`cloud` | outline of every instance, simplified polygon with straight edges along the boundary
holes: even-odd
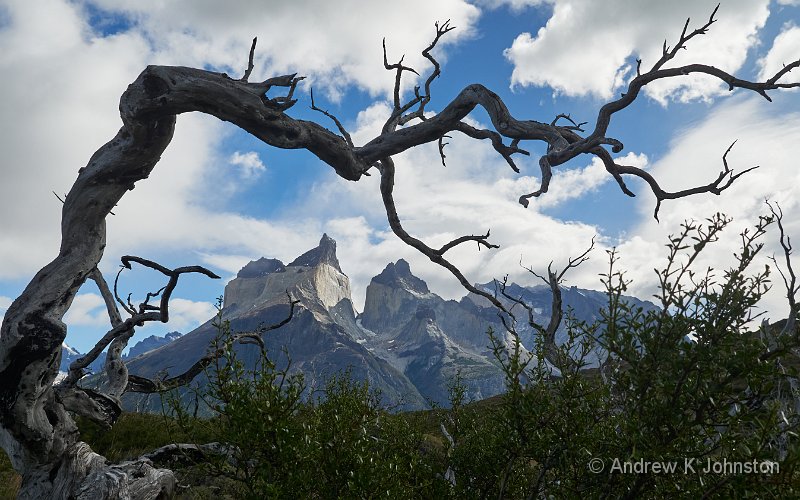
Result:
[[[733,254],[740,246],[739,232],[755,223],[759,216],[769,212],[763,201],[767,198],[779,202],[785,214],[784,224],[789,235],[800,235],[800,202],[797,198],[797,189],[800,184],[800,173],[797,168],[797,149],[795,145],[800,144],[800,112],[775,114],[773,108],[765,105],[759,96],[732,99],[721,105],[695,126],[687,129],[673,139],[668,153],[653,163],[650,171],[659,181],[664,189],[675,190],[706,184],[715,178],[722,167],[722,155],[735,137],[738,141],[728,156],[728,163],[735,172],[757,165],[761,167],[741,178],[719,196],[698,195],[663,203],[660,212],[661,223],[655,224],[652,219],[653,196],[639,196],[640,223],[631,233],[631,239],[620,246],[623,262],[635,282],[631,289],[638,296],[652,294],[655,290],[652,255],[665,255],[663,245],[668,234],[677,232],[682,221],[689,219],[701,221],[720,211],[735,219],[721,240],[709,248],[697,265],[697,270],[709,266],[720,269],[733,263]],[[786,315],[786,301],[782,284],[777,283],[762,303],[774,320]],[[781,256],[782,252],[778,245],[777,233],[774,228],[763,239],[765,246],[752,269],[757,270],[768,263],[766,257],[773,254]],[[783,96],[791,102],[797,102],[794,96]]]
[[[104,326],[110,326],[109,319],[103,298],[99,294],[91,293],[84,293],[76,295],[69,310],[64,318],[64,322],[70,327],[79,326],[93,326],[97,327]]]
[[[563,266],[569,257],[583,250],[598,233],[598,228],[578,222],[563,222],[541,212],[596,189],[611,178],[600,164],[592,162],[556,168],[552,190],[525,209],[517,201],[519,196],[536,188],[539,174],[537,158],[521,158],[519,163],[524,175],[515,174],[487,141],[477,141],[455,133],[446,148],[447,166],[442,166],[436,144],[427,144],[395,156],[396,174],[394,195],[399,214],[406,231],[435,248],[464,234],[482,234],[491,229],[491,242],[501,245],[499,249],[478,251],[475,244],[463,245],[446,254],[472,282],[487,282],[508,274],[519,282],[533,284],[527,272],[520,267],[520,261],[538,268],[555,259],[555,266]],[[343,181],[330,174],[320,179],[298,205],[310,218],[325,221],[322,228],[338,242],[340,264],[353,283],[354,304],[361,307],[368,282],[389,263],[403,257],[410,262],[414,273],[427,281],[431,289],[447,298],[461,298],[466,292],[453,276],[399,240],[389,229],[379,190],[378,173],[357,183]],[[352,135],[356,144],[378,131],[391,110],[386,102],[376,102],[359,114]],[[599,241],[592,261],[569,275],[571,283],[594,288],[598,286],[597,275],[603,268],[602,253],[603,243]],[[619,161],[643,165],[646,160],[643,155],[629,154]],[[290,221],[288,213],[278,221]]]
[[[557,93],[572,96],[590,95],[608,100],[635,72],[635,58],[642,58],[644,71],[660,57],[662,42],[666,39],[668,45],[675,43],[687,16],[691,17],[690,27],[697,27],[706,21],[717,1],[646,2],[571,0],[556,0],[551,18],[536,34],[524,33],[519,35],[504,54],[513,65],[512,86],[551,86]],[[748,51],[758,43],[757,33],[764,25],[768,16],[768,1],[735,0],[724,4],[708,34],[690,40],[688,50],[681,52],[668,66],[675,66],[694,61],[712,65],[729,72],[737,72],[745,62]],[[684,101],[715,96],[727,90],[717,80],[701,75],[690,75],[685,77],[655,82],[645,87],[648,95],[663,103],[670,99]]]
[[[4,315],[6,311],[11,304],[13,300],[12,298],[4,296],[0,296],[0,314]]]
[[[0,32],[0,71],[13,77],[0,79],[0,115],[5,126],[0,137],[0,148],[3,152],[3,181],[0,185],[0,213],[6,214],[0,221],[0,279],[12,279],[30,275],[54,257],[58,249],[61,205],[52,192],[60,196],[67,191],[77,175],[77,171],[101,144],[111,138],[121,123],[117,112],[120,93],[145,65],[146,44],[139,36],[128,34],[99,39],[88,36],[86,26],[74,5],[55,0],[40,2],[7,2],[8,23]]]
[[[766,56],[758,60],[758,65],[760,69],[758,78],[761,80],[766,80],[775,74],[786,65],[798,59],[800,56],[798,49],[800,46],[800,28],[793,24],[787,23],[776,38],[774,39],[773,44]],[[780,81],[784,82],[789,81],[785,75]]]
[[[480,7],[490,9],[496,9],[505,6],[509,7],[513,11],[518,12],[524,10],[525,8],[539,6],[545,4],[550,4],[555,2],[555,0],[474,0],[473,3]]]
[[[266,170],[266,167],[259,157],[257,152],[253,152],[241,153],[240,151],[236,151],[230,156],[229,160],[231,164],[241,168],[241,176],[246,180],[250,180]]]
[[[6,167],[0,190],[0,212],[19,215],[0,219],[0,281],[29,277],[56,255],[59,242],[61,206],[53,191],[62,197],[93,153],[119,129],[118,103],[120,94],[147,64],[158,63],[221,67],[243,63],[253,34],[261,34],[255,78],[290,71],[301,71],[334,94],[353,84],[371,92],[389,92],[394,76],[382,70],[381,36],[386,36],[390,58],[407,54],[405,63],[422,67],[419,50],[430,42],[434,20],[451,18],[459,29],[445,37],[440,55],[444,58],[447,46],[470,35],[479,11],[473,6],[457,0],[432,3],[417,1],[402,4],[314,2],[275,4],[269,8],[250,2],[90,2],[94,6],[127,16],[133,28],[110,35],[98,32],[87,23],[86,2],[46,0],[39,2],[8,1],[0,34],[0,46],[14,49],[0,51],[0,70],[11,77],[0,80],[0,115],[9,125],[0,139]],[[194,247],[213,254],[224,248],[226,253],[267,252],[265,241],[277,242],[276,254],[290,255],[320,236],[296,227],[284,227],[229,211],[226,206],[243,176],[218,166],[233,163],[244,176],[263,170],[250,152],[222,152],[223,143],[235,129],[207,116],[181,115],[174,138],[151,178],[126,195],[108,221],[108,258],[144,250],[149,255],[166,249]],[[288,233],[304,233],[300,240]],[[117,263],[104,263],[106,270]]]
[[[434,22],[450,19],[459,29],[449,34],[441,42],[444,47],[470,35],[479,15],[477,7],[460,0],[381,2],[306,0],[268,4],[241,0],[223,2],[182,0],[168,2],[129,0],[98,0],[93,3],[104,9],[126,15],[135,20],[135,28],[150,40],[157,52],[166,54],[160,63],[198,66],[209,65],[239,74],[243,72],[252,37],[259,36],[253,80],[275,75],[297,72],[308,77],[309,81],[333,97],[339,97],[347,86],[355,85],[375,94],[390,92],[394,81],[393,74],[382,70],[383,57],[381,41],[385,36],[390,61],[405,55],[404,63],[418,69],[425,67],[425,61],[419,53],[432,39]]]
[[[101,296],[95,293],[78,293],[64,319],[70,331],[71,344],[83,352],[88,351],[99,337],[92,333],[96,331],[104,331],[111,328],[105,304]],[[214,317],[217,311],[211,302],[189,300],[177,297],[173,297],[170,301],[169,307],[170,317],[167,328],[187,333],[206,321]],[[140,339],[152,334],[160,334],[166,328],[163,324],[156,322],[148,322],[142,327],[136,329],[136,339]],[[4,310],[1,306],[4,302],[0,301],[0,311]],[[134,339],[128,344],[136,343]],[[123,313],[123,318],[127,316]]]
[[[451,18],[460,29],[444,38],[452,44],[471,35],[479,15],[477,7],[454,0],[435,2],[287,2],[264,5],[245,2],[100,0],[96,5],[128,16],[134,29],[106,36],[88,24],[79,1],[7,2],[7,19],[0,30],[0,52],[0,69],[8,77],[0,80],[0,115],[8,126],[0,137],[6,167],[0,190],[0,212],[19,216],[0,218],[0,281],[31,276],[57,253],[61,205],[51,192],[64,193],[93,152],[121,126],[117,110],[120,93],[149,62],[220,68],[239,76],[253,35],[260,35],[254,78],[298,70],[334,98],[352,84],[376,96],[376,101],[357,116],[352,133],[357,145],[375,136],[391,109],[382,99],[392,87],[393,75],[382,70],[381,36],[386,36],[390,60],[406,53],[405,63],[421,68],[419,50],[430,41],[433,20]],[[239,214],[231,208],[232,188],[250,173],[264,172],[264,165],[251,146],[235,143],[235,152],[225,146],[234,129],[207,116],[181,114],[173,141],[150,178],[124,197],[109,220],[104,272],[116,267],[118,255],[135,254],[155,258],[193,252],[199,261],[234,275],[248,260],[264,256],[288,261],[317,244],[323,230],[338,240],[341,265],[354,283],[354,304],[361,306],[367,281],[391,261],[405,257],[432,288],[446,297],[461,297],[465,292],[453,277],[398,240],[388,228],[375,175],[358,183],[346,182],[328,170],[315,179],[309,175],[308,191],[265,221],[260,213]],[[407,230],[434,246],[463,234],[491,233],[500,250],[480,251],[468,244],[448,254],[471,281],[487,281],[511,272],[511,279],[527,282],[519,261],[538,268],[555,258],[557,267],[586,247],[599,228],[584,223],[559,221],[542,211],[598,189],[611,179],[596,162],[576,160],[555,170],[552,191],[523,210],[516,198],[539,185],[536,157],[519,160],[523,175],[514,175],[489,144],[455,135],[447,149],[447,167],[442,167],[435,144],[397,156],[396,204]],[[714,6],[627,6],[566,0],[557,2],[551,22],[518,53],[508,52],[521,78],[516,85],[562,85],[564,94],[608,94],[615,88],[598,82],[623,80],[626,61],[640,52],[648,61],[664,36],[673,40],[686,12],[703,21]],[[774,155],[799,141],[790,131],[797,118],[771,119],[748,101],[738,100],[735,108],[726,108],[674,140],[675,157],[649,158],[666,186],[684,187],[713,178],[729,137],[741,137],[731,156],[734,167],[773,163]],[[766,16],[764,2],[725,5],[711,33],[687,52],[695,59],[736,68]],[[641,211],[643,221],[623,247],[630,259],[640,258],[643,269],[653,268],[645,259],[663,251],[661,230],[652,230],[651,202]],[[213,316],[210,302],[173,301],[174,327],[184,330]],[[792,211],[790,192],[798,183],[791,170],[780,166],[781,181],[748,175],[757,195],[782,189],[784,208]],[[601,238],[591,261],[568,276],[572,284],[594,288],[605,265],[602,250],[612,243]],[[97,294],[80,294],[71,321],[84,324],[108,323]],[[661,213],[697,214],[730,195],[733,190],[720,197],[691,198],[689,206],[667,203]],[[547,78],[536,84],[525,72],[535,62]],[[697,88],[661,89],[662,95],[689,96]],[[736,202],[754,209],[761,202],[744,192]],[[619,160],[641,165],[649,159],[639,152]],[[702,176],[688,168],[687,157],[703,165]],[[739,134],[739,129],[762,130],[757,135]],[[510,1],[511,8],[530,2]],[[439,54],[445,60],[449,44]]]
[[[554,175],[547,193],[539,201],[539,208],[545,208],[554,207],[568,200],[580,198],[593,191],[612,179],[600,159],[593,157],[589,165],[584,168],[567,170]],[[645,168],[647,164],[647,157],[642,154],[629,153],[624,156],[615,158],[616,164],[634,166],[640,168]]]
[[[3,181],[0,185],[0,212],[15,215],[0,218],[0,281],[29,277],[56,255],[59,242],[61,205],[53,191],[62,196],[73,182],[78,170],[121,125],[118,113],[119,95],[152,59],[167,56],[154,52],[141,34],[127,32],[101,38],[92,32],[74,3],[51,0],[44,2],[14,2],[8,5],[9,24],[0,31],[0,46],[15,48],[0,51],[0,70],[15,77],[0,80],[0,115],[8,125],[0,138],[4,158]],[[136,189],[125,196],[108,221],[108,242],[104,271],[116,267],[119,254],[153,255],[166,249],[185,248],[245,247],[251,251],[257,244],[251,238],[277,239],[291,244],[295,239],[265,222],[223,210],[231,191],[220,191],[216,188],[231,185],[232,169],[217,168],[229,158],[218,158],[218,150],[233,130],[215,119],[197,114],[180,116],[174,139],[148,181],[137,184]],[[246,152],[241,160],[245,172],[258,170],[258,164]]]
[[[195,301],[179,298],[173,298],[170,302],[169,310],[170,314],[169,328],[187,333],[216,315],[217,311],[212,302]]]

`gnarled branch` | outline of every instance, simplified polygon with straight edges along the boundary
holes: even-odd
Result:
[[[776,222],[779,229],[779,241],[783,251],[785,271],[784,271],[774,255],[770,257],[778,271],[783,281],[789,306],[789,311],[786,322],[779,335],[789,335],[795,333],[797,318],[800,308],[797,303],[797,295],[800,291],[800,287],[792,264],[791,257],[793,249],[790,238],[786,233],[783,223],[783,211],[778,203],[771,203],[768,199],[766,203],[769,208],[773,218]]]
[[[613,115],[629,106],[649,82],[696,73],[710,75],[735,88],[753,91],[771,101],[768,91],[800,87],[800,82],[782,82],[800,63],[798,58],[761,83],[743,80],[710,65],[694,64],[671,68],[665,66],[690,39],[704,33],[713,21],[713,14],[706,25],[689,33],[687,23],[675,48],[664,48],[661,58],[651,70],[634,77],[621,97],[604,105],[598,113],[593,131],[584,137],[574,125],[565,126],[514,117],[499,96],[480,84],[468,85],[435,115],[425,116],[424,105],[429,102],[432,81],[438,77],[439,67],[429,52],[450,28],[447,23],[436,27],[436,37],[425,55],[435,67],[425,85],[424,95],[418,88],[407,104],[401,104],[400,81],[404,71],[417,72],[399,63],[390,66],[384,50],[384,66],[396,72],[393,111],[381,134],[359,148],[317,123],[292,118],[285,113],[295,104],[294,93],[302,77],[285,75],[250,83],[250,58],[244,79],[234,79],[225,74],[184,67],[148,66],[122,95],[119,108],[123,124],[116,136],[94,153],[66,196],[62,208],[61,243],[58,255],[35,275],[22,293],[7,309],[0,333],[0,418],[4,445],[16,469],[25,472],[27,478],[47,480],[53,464],[65,461],[65,456],[80,447],[64,403],[53,396],[53,385],[66,328],[62,320],[80,288],[101,260],[106,242],[105,220],[119,200],[140,181],[148,177],[172,139],[178,113],[203,112],[236,125],[267,144],[284,149],[305,149],[318,157],[344,179],[357,181],[377,164],[381,169],[381,191],[391,229],[404,241],[453,274],[466,289],[486,298],[504,312],[508,312],[495,297],[471,285],[461,272],[440,253],[409,234],[402,228],[392,196],[395,171],[391,157],[425,143],[439,141],[454,130],[478,135],[462,121],[479,105],[488,113],[492,128],[484,134],[508,163],[512,154],[522,153],[521,141],[542,141],[548,148],[540,163],[542,184],[537,192],[521,197],[520,203],[546,192],[552,169],[582,154],[598,156],[626,194],[632,194],[622,181],[623,174],[643,177],[658,198],[669,199],[705,192],[721,192],[742,174],[734,174],[726,167],[716,183],[666,194],[646,172],[609,163],[605,155],[622,152],[622,142],[606,135]],[[172,291],[174,274],[165,273],[171,280],[162,292],[160,306],[149,304],[150,296],[137,308],[119,301],[131,317],[113,328],[100,342],[105,347],[141,322],[169,319],[165,299]],[[96,474],[83,467],[69,480],[73,486]],[[284,90],[284,95],[268,96],[275,88]],[[160,271],[148,262],[128,259]],[[106,469],[101,478],[111,478],[114,474]]]
[[[550,318],[547,327],[543,326],[536,322],[533,315],[533,308],[520,297],[514,297],[507,292],[507,284],[508,276],[505,277],[499,287],[500,294],[514,304],[522,306],[527,312],[529,325],[539,332],[543,339],[545,359],[553,365],[559,367],[567,366],[571,369],[579,368],[575,360],[568,356],[562,356],[555,341],[555,336],[563,318],[563,303],[561,291],[561,284],[567,272],[579,266],[588,259],[588,254],[593,250],[595,242],[593,237],[590,246],[578,256],[569,258],[568,264],[560,271],[552,269],[552,261],[548,264],[547,277],[540,274],[531,267],[521,266],[530,273],[543,281],[550,288],[552,297]]]
[[[185,266],[173,270],[149,260],[134,256],[123,256],[120,272],[124,269],[131,269],[131,263],[135,262],[160,272],[169,278],[168,284],[156,293],[147,293],[145,300],[139,306],[138,311],[123,303],[116,293],[119,272],[114,286],[116,299],[131,316],[122,322],[107,284],[96,266],[89,275],[96,281],[106,304],[113,328],[106,333],[89,352],[72,362],[67,375],[60,385],[65,388],[74,387],[84,374],[84,370],[109,346],[104,369],[109,377],[108,395],[118,398],[127,384],[127,370],[121,359],[121,353],[127,345],[127,341],[134,335],[135,327],[151,321],[169,322],[169,301],[181,275],[189,273],[199,273],[215,279],[220,279],[217,275],[202,266]],[[153,306],[148,303],[150,299],[160,295],[160,306]]]
[[[186,385],[207,368],[209,364],[224,354],[225,350],[219,347],[210,350],[183,373],[163,380],[155,380],[135,375],[128,375],[125,392],[146,393],[165,392]],[[293,299],[287,291],[290,309],[286,318],[275,324],[260,327],[255,330],[246,332],[238,332],[231,335],[231,342],[254,343],[264,350],[263,334],[281,327],[290,322],[293,317],[298,300]]]

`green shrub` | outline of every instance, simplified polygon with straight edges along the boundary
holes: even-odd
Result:
[[[554,366],[544,360],[545,349],[539,345],[530,355],[504,347],[495,340],[495,352],[506,373],[508,389],[497,408],[466,425],[450,458],[460,496],[477,497],[493,496],[514,498],[639,497],[657,498],[670,496],[735,498],[800,495],[797,428],[800,424],[797,408],[796,376],[798,331],[779,336],[773,329],[747,330],[754,317],[753,309],[767,288],[768,268],[749,276],[747,271],[762,245],[758,242],[770,221],[764,217],[753,232],[744,232],[734,267],[718,275],[711,269],[699,274],[691,267],[702,250],[712,243],[730,221],[719,214],[702,225],[686,223],[681,234],[670,239],[668,266],[659,272],[661,309],[647,311],[629,306],[620,298],[629,284],[615,268],[616,254],[611,251],[609,271],[603,276],[610,302],[597,325],[587,325],[567,320],[570,341],[559,349],[562,360],[600,347],[609,354],[600,369],[578,370],[569,362]],[[675,466],[673,474],[652,469]],[[704,472],[709,462],[713,465],[710,473]]]
[[[219,317],[217,322],[220,333],[217,345],[223,353],[213,370],[207,372],[208,384],[198,397],[215,413],[211,419],[203,421],[192,420],[178,397],[172,399],[172,406],[176,420],[187,434],[203,428],[206,440],[225,443],[231,452],[225,456],[209,457],[201,464],[211,475],[227,478],[235,496],[253,498],[357,498],[364,497],[403,498],[446,494],[445,485],[437,473],[435,455],[422,453],[425,437],[411,421],[389,413],[379,405],[380,395],[370,390],[367,383],[355,383],[347,371],[328,380],[321,398],[304,400],[305,386],[302,375],[289,373],[291,363],[279,370],[261,345],[259,360],[254,369],[248,369],[239,361],[234,345],[235,335],[230,332],[230,325]]]
[[[124,414],[110,432],[79,419],[82,439],[113,461],[128,459],[174,442],[223,443],[223,453],[210,454],[193,463],[176,464],[182,498],[470,498],[685,497],[748,498],[800,496],[797,371],[798,330],[779,333],[776,327],[753,329],[754,309],[768,286],[769,269],[748,273],[770,220],[763,218],[753,231],[744,233],[733,267],[721,273],[692,269],[700,253],[715,241],[730,220],[718,215],[703,224],[689,223],[668,242],[668,265],[659,272],[658,309],[645,310],[628,305],[622,298],[629,284],[616,268],[617,254],[610,251],[610,268],[601,278],[610,299],[597,324],[585,324],[567,315],[568,340],[548,362],[541,338],[529,353],[518,344],[506,345],[490,330],[496,358],[506,373],[507,392],[488,400],[467,403],[464,383],[457,376],[450,388],[450,409],[393,414],[380,405],[380,395],[345,372],[330,378],[319,397],[309,398],[302,376],[278,368],[261,345],[256,368],[248,369],[238,360],[230,325],[218,318],[220,356],[206,375],[208,382],[195,396],[212,411],[212,418],[195,418],[178,395],[170,399],[171,416]],[[4,455],[0,459],[0,498],[13,498],[20,481]],[[709,462],[730,472],[736,468],[772,466],[772,471],[750,470],[743,473],[703,472]],[[604,354],[600,367],[585,367],[585,359],[599,350]],[[654,466],[675,467],[674,472],[652,471]]]

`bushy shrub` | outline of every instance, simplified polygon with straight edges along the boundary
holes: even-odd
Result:
[[[180,398],[174,398],[172,406],[177,420],[188,433],[201,428],[207,439],[224,444],[227,453],[204,457],[202,465],[210,474],[226,478],[235,496],[254,498],[400,498],[440,496],[447,494],[446,486],[437,474],[436,454],[422,452],[424,436],[418,427],[400,416],[390,414],[380,405],[380,395],[371,390],[366,382],[354,382],[349,372],[338,374],[329,379],[321,395],[304,398],[306,388],[301,373],[290,374],[291,363],[279,370],[261,345],[259,360],[254,369],[245,368],[237,356],[229,324],[218,317],[219,341],[223,354],[212,370],[207,371],[208,384],[198,396],[213,410],[213,417],[207,420],[198,420],[189,415]]]
[[[753,308],[767,289],[769,269],[747,274],[770,219],[763,218],[752,232],[742,233],[742,247],[734,266],[719,275],[710,269],[698,274],[692,267],[699,254],[714,241],[730,221],[719,214],[703,225],[686,222],[680,235],[670,238],[667,268],[660,271],[659,311],[634,308],[621,299],[629,282],[615,269],[616,255],[611,251],[609,271],[602,276],[610,301],[599,322],[591,326],[568,319],[569,342],[560,348],[560,360],[580,358],[563,364],[546,362],[541,344],[529,354],[494,342],[495,352],[506,373],[508,388],[500,407],[476,421],[459,439],[450,458],[460,496],[474,497],[493,496],[517,498],[600,496],[637,498],[682,495],[691,498],[789,496],[800,495],[797,428],[800,423],[796,378],[798,331],[781,334],[766,325],[752,332]],[[580,368],[587,352],[602,348],[605,361],[596,369]]]
[[[497,362],[506,374],[507,392],[488,401],[467,403],[464,384],[457,378],[450,389],[450,408],[426,413],[390,414],[365,382],[353,382],[348,372],[331,378],[319,398],[304,399],[303,377],[276,368],[262,347],[258,367],[249,371],[236,359],[228,324],[219,320],[224,355],[209,374],[209,384],[202,396],[216,416],[201,422],[209,438],[225,444],[228,453],[208,458],[202,467],[231,481],[234,496],[257,498],[487,498],[670,497],[707,498],[800,496],[799,450],[796,429],[800,424],[797,384],[798,330],[781,332],[769,326],[754,327],[754,308],[768,287],[769,268],[749,273],[770,219],[764,217],[753,231],[742,233],[742,246],[731,268],[723,272],[693,269],[701,252],[714,242],[730,220],[718,214],[702,224],[688,223],[668,243],[668,264],[659,273],[658,308],[632,307],[623,300],[628,284],[611,251],[608,270],[602,277],[609,303],[596,324],[581,323],[567,314],[568,341],[554,353],[541,339],[529,351],[522,346],[510,322],[511,346],[489,331]],[[176,421],[197,425],[178,404]],[[599,366],[587,367],[587,359],[602,359]]]

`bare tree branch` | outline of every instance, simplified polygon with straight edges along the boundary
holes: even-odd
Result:
[[[106,306],[112,328],[120,325],[122,321],[118,308],[116,307],[115,300],[102,274],[96,266],[91,272],[89,276],[97,285]]]
[[[380,189],[390,227],[395,234],[403,241],[419,251],[433,262],[450,271],[467,290],[485,298],[501,311],[510,315],[510,313],[497,298],[491,294],[472,285],[461,272],[458,268],[443,257],[443,253],[456,245],[465,241],[475,240],[476,236],[465,236],[449,242],[437,250],[430,247],[420,240],[408,234],[403,227],[397,212],[393,197],[394,177],[395,170],[394,163],[390,157],[380,161],[381,180]],[[479,237],[487,248],[497,248],[497,246],[488,244],[485,238]]]
[[[454,129],[472,138],[477,139],[490,139],[494,148],[507,162],[514,172],[519,173],[520,171],[512,159],[511,155],[518,153],[529,156],[530,152],[520,149],[515,145],[507,146],[503,143],[501,135],[496,132],[486,129],[478,129],[460,121]]]
[[[310,89],[311,109],[322,113],[329,118],[332,119],[340,132],[342,136],[350,147],[354,147],[352,139],[350,135],[346,130],[338,118],[325,110],[318,108],[315,104],[313,94],[313,89],[314,88]]]
[[[784,257],[785,273],[774,255],[770,257],[782,278],[786,291],[786,295],[789,305],[789,310],[786,323],[782,329],[780,335],[787,335],[795,333],[798,314],[799,310],[796,298],[798,292],[800,292],[800,287],[791,260],[791,256],[793,249],[790,238],[786,233],[783,223],[783,212],[780,206],[777,202],[773,204],[768,199],[766,203],[769,208],[773,218],[776,222],[779,229],[779,238],[780,244],[783,250]]]
[[[220,279],[217,275],[202,266],[188,266],[171,270],[152,261],[134,256],[123,256],[120,272],[124,269],[131,269],[131,263],[135,262],[158,271],[169,277],[169,282],[157,293],[148,293],[138,312],[120,300],[117,293],[118,272],[113,291],[118,301],[131,316],[123,322],[104,279],[96,267],[88,275],[97,282],[109,312],[112,327],[90,351],[71,363],[68,374],[60,384],[64,388],[74,387],[83,376],[87,367],[109,346],[105,367],[109,382],[108,392],[113,397],[119,398],[127,384],[127,370],[121,359],[121,353],[134,333],[136,326],[140,326],[149,321],[169,322],[169,301],[181,274],[199,273],[215,279]],[[149,299],[157,295],[161,296],[159,307],[148,304]]]
[[[578,256],[570,258],[567,264],[560,272],[552,269],[552,262],[548,265],[547,277],[540,274],[531,267],[521,266],[533,275],[539,278],[550,287],[552,297],[550,318],[547,326],[543,327],[534,320],[532,307],[519,297],[514,297],[507,293],[507,275],[503,281],[499,290],[505,298],[525,308],[528,314],[528,323],[542,335],[544,343],[544,349],[545,359],[555,366],[560,367],[566,366],[572,369],[578,368],[576,361],[567,356],[562,356],[555,341],[555,335],[563,318],[563,303],[560,286],[567,272],[579,266],[588,259],[588,255],[594,248],[595,241],[593,237],[590,246]]]
[[[499,245],[490,244],[488,241],[490,234],[490,230],[484,235],[474,235],[462,236],[447,243],[438,249],[437,252],[441,255],[459,244],[469,241],[475,241],[478,245],[478,250],[482,246],[488,249],[495,248],[499,248]]]
[[[684,49],[687,42],[696,36],[706,34],[710,26],[716,21],[714,18],[721,4],[717,4],[709,17],[708,21],[702,26],[696,29],[687,35],[687,32],[691,18],[687,18],[678,41],[674,47],[670,50],[665,39],[663,45],[661,58],[656,62],[649,72],[653,72],[659,70],[667,62],[675,57],[680,49]]]
[[[709,193],[719,195],[726,189],[731,186],[733,182],[743,175],[760,167],[753,166],[735,174],[728,164],[727,157],[736,142],[735,140],[724,153],[722,159],[724,167],[720,172],[715,180],[705,185],[695,187],[674,192],[663,190],[653,176],[648,172],[637,167],[615,164],[606,151],[599,154],[607,169],[614,174],[622,174],[633,175],[642,179],[647,182],[656,198],[656,205],[654,211],[654,218],[658,221],[658,214],[662,200],[683,198],[694,194]]]
[[[445,160],[446,156],[444,153],[444,147],[450,143],[448,143],[444,142],[444,138],[451,138],[451,136],[445,135],[444,135],[438,139],[438,148],[441,160],[442,165],[446,168],[446,164]]]
[[[553,169],[582,154],[598,156],[625,194],[632,195],[622,180],[625,174],[644,179],[656,196],[658,209],[661,201],[702,193],[720,193],[747,171],[733,174],[723,156],[724,169],[717,180],[707,185],[674,192],[664,192],[650,174],[634,167],[616,165],[609,155],[623,151],[622,141],[606,135],[613,115],[634,103],[642,88],[655,81],[697,73],[709,75],[728,84],[729,88],[753,91],[771,101],[770,91],[800,87],[799,81],[785,81],[788,74],[800,66],[800,59],[793,61],[762,82],[743,80],[710,65],[694,64],[671,68],[666,65],[689,40],[706,32],[714,20],[715,11],[707,23],[691,32],[687,23],[673,49],[664,45],[661,57],[650,70],[631,79],[623,96],[604,105],[598,112],[594,128],[587,136],[573,124],[565,126],[514,117],[499,96],[480,84],[468,85],[436,114],[424,115],[433,83],[441,69],[431,53],[441,37],[451,29],[448,23],[436,27],[436,36],[424,55],[434,66],[423,91],[415,89],[413,97],[403,105],[400,94],[402,73],[413,70],[399,62],[390,66],[384,45],[384,67],[395,71],[394,108],[380,135],[358,147],[315,122],[291,118],[285,113],[295,104],[294,93],[302,77],[284,75],[249,83],[253,50],[244,79],[234,79],[225,74],[184,67],[148,66],[121,96],[119,108],[123,124],[116,135],[92,155],[63,201],[60,250],[54,259],[36,274],[19,297],[7,309],[0,331],[0,414],[3,442],[15,468],[29,478],[60,486],[78,496],[97,474],[131,474],[129,483],[152,489],[175,480],[167,471],[147,469],[148,480],[140,483],[128,466],[111,470],[77,440],[72,420],[64,402],[74,396],[54,397],[53,383],[67,327],[62,320],[78,291],[102,258],[106,243],[106,218],[125,193],[150,175],[172,139],[178,113],[203,112],[238,126],[266,144],[283,149],[305,149],[318,157],[344,179],[357,181],[376,165],[381,169],[381,193],[391,228],[402,240],[453,274],[466,289],[487,299],[502,312],[510,314],[497,298],[475,287],[440,252],[408,234],[401,225],[392,195],[395,172],[392,156],[436,140],[443,158],[443,137],[457,130],[475,138],[489,138],[496,151],[513,167],[512,154],[522,153],[521,141],[540,141],[548,147],[539,164],[543,179],[537,192],[520,197],[521,204],[548,191]],[[99,343],[105,347],[144,321],[167,321],[168,302],[180,272],[203,272],[198,268],[168,269],[132,256],[122,263],[136,262],[166,274],[170,281],[161,293],[148,296],[138,307],[117,300],[131,317],[111,329]],[[484,108],[492,124],[486,132],[465,126],[464,119],[477,107]],[[74,389],[77,368],[58,391]],[[55,464],[64,464],[56,479],[48,479]],[[282,95],[268,96],[276,89],[284,89]],[[100,353],[92,350],[84,362]],[[160,305],[148,303],[158,295]],[[80,468],[74,464],[80,454]],[[472,236],[463,241],[479,241]]]
[[[246,83],[248,80],[254,68],[254,55],[257,42],[257,37],[253,37],[252,44],[249,53],[248,61],[248,65],[243,77],[239,80]]]
[[[57,396],[67,410],[90,420],[101,425],[106,428],[111,428],[121,414],[122,410],[118,400],[100,392],[88,388],[74,387],[67,388],[63,387],[58,387],[56,391]]]
[[[572,125],[570,126],[562,127],[568,130],[583,132],[582,126],[588,122],[583,122],[577,123],[573,120],[569,114],[562,114],[557,115],[555,119],[551,123],[552,126],[556,126],[559,119],[563,119],[568,121]]]
[[[422,55],[432,64],[433,70],[427,78],[424,85],[425,94],[419,94],[419,88],[415,89],[415,98],[402,107],[400,111],[400,115],[413,106],[418,103],[418,108],[413,112],[398,117],[398,125],[404,125],[412,120],[417,118],[424,121],[425,106],[431,101],[431,86],[434,80],[441,75],[440,65],[436,59],[432,56],[431,52],[436,46],[442,36],[456,28],[450,25],[450,20],[447,20],[440,26],[438,22],[435,23],[436,33],[434,38],[427,48],[422,51]],[[397,88],[398,82],[396,82],[396,91],[400,90]]]
[[[388,70],[395,70],[396,72],[393,98],[394,106],[393,116],[399,116],[402,114],[403,110],[400,103],[400,90],[402,75],[403,71],[408,71],[418,75],[420,74],[415,70],[402,64],[404,57],[403,55],[398,62],[390,65],[388,62],[385,37],[383,40],[383,45],[384,67]]]
[[[218,347],[215,349],[211,349],[183,373],[163,380],[154,380],[135,375],[128,375],[125,392],[144,393],[165,392],[186,385],[207,368],[209,364],[225,353],[224,348]],[[267,326],[263,326],[253,331],[236,333],[231,336],[231,342],[254,343],[264,350],[263,334],[281,327],[290,322],[295,312],[295,306],[301,301],[293,299],[287,291],[290,309],[287,317],[278,323]]]

